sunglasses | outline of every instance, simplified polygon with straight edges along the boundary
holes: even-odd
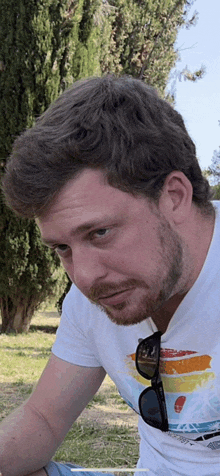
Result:
[[[149,425],[163,431],[168,431],[168,420],[165,399],[162,382],[159,373],[160,349],[160,342],[162,333],[159,331],[141,341],[138,346],[136,352],[136,368],[140,375],[149,380],[151,380],[151,387],[146,388],[141,394],[139,398],[139,407],[140,413],[144,421]]]

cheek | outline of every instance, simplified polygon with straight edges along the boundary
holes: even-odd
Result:
[[[146,267],[150,268],[154,268],[156,263],[160,259],[161,251],[161,247],[154,229],[149,232],[149,230],[143,230],[142,228],[141,232],[129,233],[119,242],[107,253],[106,252],[102,255],[106,261],[106,265],[108,263],[113,266],[120,267],[130,270],[133,269],[133,270],[144,269],[146,272]]]
[[[69,277],[72,282],[73,282],[73,265],[72,261],[65,260],[65,259],[60,257],[60,261],[62,265]]]
[[[106,254],[105,257],[103,255],[103,261],[105,264],[106,268],[113,270],[121,274],[128,275],[132,275],[133,278],[137,277],[139,279],[141,274],[145,273],[146,275],[152,272],[156,265],[156,261],[158,261],[158,257],[156,260],[155,252],[153,255],[152,249],[149,253],[146,249],[139,245],[135,246],[125,246],[119,250],[112,249],[111,253]]]

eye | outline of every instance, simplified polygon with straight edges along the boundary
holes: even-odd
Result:
[[[94,233],[98,236],[105,236],[108,231],[106,228],[103,228],[98,230]]]
[[[90,238],[92,240],[97,239],[101,239],[105,237],[109,233],[110,229],[105,228],[101,228],[101,229],[96,230],[92,232],[91,231]]]
[[[59,244],[61,245],[56,245],[54,248],[54,249],[59,256],[63,257],[67,255],[67,254],[70,250],[69,246],[65,244]]]

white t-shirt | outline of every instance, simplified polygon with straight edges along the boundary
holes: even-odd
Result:
[[[165,393],[169,424],[169,432],[163,432],[148,425],[139,416],[139,431],[141,439],[138,468],[149,468],[149,472],[140,475],[177,476],[220,476],[220,294],[219,290],[220,276],[220,202],[214,202],[216,209],[216,223],[211,245],[205,262],[197,280],[180,305],[173,316],[166,331],[161,338],[161,376]],[[105,313],[94,305],[73,285],[64,302],[62,316],[55,343],[52,350],[55,355],[66,361],[83,366],[102,366],[114,382],[125,401],[138,413],[138,396],[150,383],[139,375],[135,367],[135,352],[140,338],[145,338],[158,330],[150,317],[140,324],[127,327],[119,326],[111,322]]]

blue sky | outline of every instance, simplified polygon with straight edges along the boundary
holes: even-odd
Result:
[[[206,73],[204,77],[195,83],[183,80],[176,83],[175,108],[182,114],[188,131],[195,143],[197,148],[197,155],[202,169],[207,168],[211,161],[214,150],[219,148],[220,144],[220,127],[218,121],[220,121],[220,0],[196,0],[191,9],[191,14],[196,10],[199,16],[196,26],[192,26],[189,30],[183,29],[179,32],[176,45],[180,51],[181,61],[177,61],[176,68],[181,71],[186,65],[192,72],[204,65],[206,69]]]

